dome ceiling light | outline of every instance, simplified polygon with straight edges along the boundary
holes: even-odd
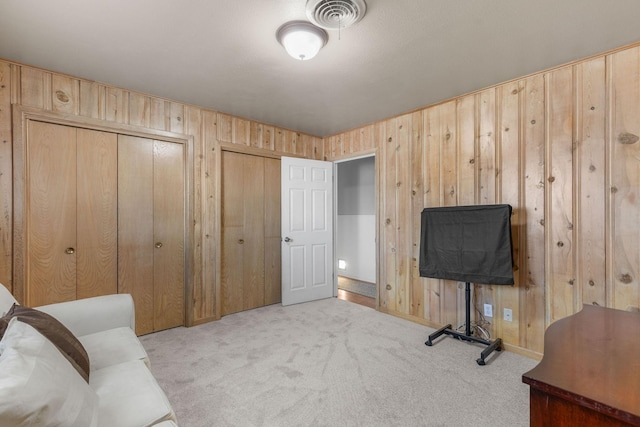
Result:
[[[276,37],[279,42],[285,49],[289,55],[298,60],[308,60],[313,58],[326,43],[328,39],[326,31],[306,21],[291,21],[282,25],[276,32]]]

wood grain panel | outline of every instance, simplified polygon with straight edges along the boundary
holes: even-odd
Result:
[[[59,112],[73,114],[78,114],[80,105],[79,92],[79,80],[66,76],[59,75],[54,73],[51,80],[52,88],[51,87],[52,110]]]
[[[77,262],[77,287],[76,298],[84,298],[117,293],[117,184],[118,156],[117,134],[84,129],[77,129],[77,136]]]
[[[244,162],[243,155],[231,152],[222,152],[222,199],[221,203],[222,215],[221,275],[221,316],[243,310],[243,294],[244,272],[243,266],[244,213]]]
[[[522,317],[519,297],[520,293],[522,271],[520,267],[523,263],[523,253],[521,239],[524,233],[524,226],[521,200],[522,174],[522,154],[519,128],[520,110],[520,87],[518,81],[496,88],[496,148],[499,154],[496,158],[496,189],[498,193],[495,200],[512,206],[511,225],[514,268],[514,286],[495,286],[495,299],[494,316],[492,320],[496,337],[500,337],[507,342],[521,345],[520,336],[520,327]],[[513,321],[509,322],[503,320],[503,308],[512,309]]]
[[[610,231],[613,241],[611,246],[612,270],[611,306],[618,309],[640,311],[640,141],[640,48],[636,47],[615,54],[611,56],[611,119],[611,128],[609,137],[610,169],[610,210]]]
[[[127,118],[128,104],[128,93],[121,89],[112,87],[106,87],[105,102],[105,114],[104,116],[105,120],[120,123],[125,123],[125,119]]]
[[[264,305],[272,304],[281,302],[281,193],[280,189],[281,185],[281,161],[277,159],[264,158],[264,234],[265,238],[264,245]]]
[[[576,66],[576,139],[577,143],[575,159],[576,216],[575,239],[576,279],[575,286],[579,287],[576,304],[580,308],[583,303],[606,306],[606,253],[605,248],[606,186],[605,115],[606,107],[605,58],[599,58]]]
[[[185,281],[182,295],[189,294],[192,298],[186,298],[185,319],[194,319],[194,300],[205,302],[201,299],[204,292],[204,278],[205,270],[203,265],[205,261],[203,257],[205,240],[203,229],[204,225],[203,216],[205,209],[206,200],[203,193],[206,189],[206,162],[202,161],[193,162],[192,174],[197,178],[190,182],[190,200],[185,200],[185,207],[192,210],[192,215],[187,226],[191,230],[183,230],[193,236],[191,245],[193,249],[191,253],[193,265],[190,272],[188,264],[184,266],[186,273],[191,275],[192,279]],[[206,142],[204,136],[205,130],[202,110],[189,105],[185,109],[185,120],[186,132],[193,137],[191,146],[194,158],[205,159]],[[183,158],[185,169],[188,161],[187,145],[185,143]],[[186,190],[186,184],[183,180],[183,195]],[[187,320],[186,325],[191,326],[193,321]]]
[[[0,282],[11,291],[13,290],[12,250],[13,244],[12,236],[13,230],[13,175],[11,121],[11,68],[9,64],[0,61],[0,196]]]
[[[60,302],[76,300],[76,128],[32,121],[28,122],[28,170],[26,187],[28,188],[27,219],[28,228],[26,274],[27,290],[24,305],[37,306]]]
[[[452,101],[446,103],[441,106],[440,128],[441,142],[441,156],[440,160],[441,164],[440,177],[441,206],[458,206],[458,173],[457,118],[457,101]],[[442,320],[445,324],[450,323],[454,326],[454,328],[458,326],[458,322],[464,314],[458,311],[458,301],[460,301],[463,287],[458,287],[457,283],[453,281],[443,280],[440,293],[441,297],[441,308]]]
[[[442,165],[441,160],[441,142],[442,138],[440,120],[440,107],[437,106],[423,111],[423,121],[424,145],[423,149],[424,179],[424,193],[423,195],[425,207],[431,207],[440,206],[441,202],[440,179],[440,173]],[[441,314],[441,306],[442,302],[441,297],[442,285],[441,280],[437,279],[428,278],[424,279],[425,285],[425,307],[426,313],[425,318],[430,321],[438,323],[442,323]],[[384,158],[380,161],[384,162]]]
[[[150,101],[148,97],[139,93],[131,92],[129,95],[129,116],[128,123],[132,125],[143,127],[149,127],[150,123],[150,115],[151,111],[150,106]]]
[[[21,105],[26,106],[40,108],[45,108],[45,73],[41,70],[22,66],[24,67],[20,67],[20,77],[21,82],[20,87],[20,101]]]
[[[382,172],[384,195],[382,208],[384,221],[383,241],[384,246],[381,252],[383,259],[385,276],[383,276],[383,285],[380,289],[380,299],[379,303],[382,308],[395,311],[397,307],[396,303],[397,281],[397,233],[396,190],[396,159],[398,146],[396,140],[396,119],[391,119],[383,122],[384,133],[380,136],[384,137],[383,150],[385,160]]]
[[[424,194],[423,189],[424,183],[423,172],[424,166],[423,145],[423,123],[422,112],[414,112],[411,117],[410,151],[411,157],[411,166],[409,172],[411,187],[410,191],[411,204],[410,209],[411,213],[409,223],[411,248],[410,259],[411,262],[410,267],[410,293],[409,298],[410,310],[409,314],[419,317],[424,317],[425,313],[424,300],[425,299],[424,284],[420,276],[419,268],[420,248],[421,213],[424,207]],[[357,135],[363,135],[359,131]]]
[[[396,171],[395,178],[396,196],[395,200],[396,220],[396,283],[396,310],[406,314],[410,313],[411,263],[412,246],[411,231],[412,222],[411,198],[411,151],[411,132],[412,128],[411,115],[404,115],[397,118],[395,131],[396,151]]]
[[[203,175],[204,173],[203,193],[204,203],[202,217],[202,231],[203,235],[202,252],[202,273],[203,279],[200,290],[195,285],[193,298],[194,304],[194,321],[214,318],[219,315],[219,310],[216,310],[218,297],[216,290],[218,286],[217,273],[219,247],[217,243],[219,234],[219,207],[217,196],[219,192],[218,159],[220,155],[219,147],[216,148],[217,140],[217,115],[212,112],[204,111],[202,116],[203,122],[203,137],[205,145]]]
[[[97,118],[103,119],[101,113],[104,113],[104,105],[102,105],[105,97],[100,95],[106,91],[104,87],[97,83],[84,80],[79,80],[79,115],[99,119]]]
[[[521,324],[527,328],[521,331],[525,338],[526,348],[542,353],[544,332],[546,328],[545,266],[545,149],[544,78],[541,74],[522,81],[521,98],[522,112],[521,131],[524,149],[524,194],[526,237],[524,244],[526,252],[526,263],[523,267],[526,271],[526,277],[525,294],[521,296],[521,303],[526,321]]]
[[[154,313],[154,331],[184,325],[185,222],[185,148],[183,144],[160,141],[155,140],[153,144],[153,238],[154,244],[153,257],[154,273],[153,277]]]
[[[571,68],[567,67],[545,75],[546,85],[546,153],[547,175],[546,208],[547,214],[546,229],[548,233],[545,237],[547,245],[546,278],[550,323],[556,320],[575,313],[575,298],[573,254],[573,231],[574,227],[572,178],[573,172],[573,141],[572,137],[573,125],[572,104],[573,76]]]
[[[265,293],[264,289],[265,277],[264,262],[265,258],[264,227],[264,217],[265,213],[264,204],[264,159],[256,156],[243,155],[244,159],[243,166],[244,174],[243,187],[244,201],[243,205],[244,213],[243,262],[242,266],[244,274],[243,292],[243,309],[249,309],[264,306]]]
[[[130,293],[134,299],[136,314],[136,331],[138,335],[154,332],[154,202],[154,170],[153,166],[154,146],[153,140],[133,136],[119,135],[118,140],[118,293]]]

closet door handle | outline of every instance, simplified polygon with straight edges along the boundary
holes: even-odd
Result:
[[[157,248],[161,248],[163,245],[163,243],[161,242],[156,242],[154,246]]]
[[[240,244],[244,244],[244,239],[239,239],[238,242]]]
[[[285,240],[283,241],[288,243],[293,241],[294,240],[289,237],[285,237],[284,239]]]
[[[67,249],[66,247],[65,253],[68,254],[73,254],[75,253],[75,249],[72,247],[68,247]]]

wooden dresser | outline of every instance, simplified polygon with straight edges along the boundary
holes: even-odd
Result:
[[[523,375],[523,382],[530,385],[530,426],[640,426],[640,314],[589,305],[585,305],[579,313],[557,321],[549,327],[545,334],[545,350],[543,359],[536,367]]]

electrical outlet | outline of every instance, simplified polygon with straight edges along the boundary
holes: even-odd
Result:
[[[488,317],[492,317],[492,305],[490,304],[484,304],[484,316]]]
[[[504,320],[510,322],[512,322],[513,318],[512,317],[512,310],[508,308],[504,308]]]

